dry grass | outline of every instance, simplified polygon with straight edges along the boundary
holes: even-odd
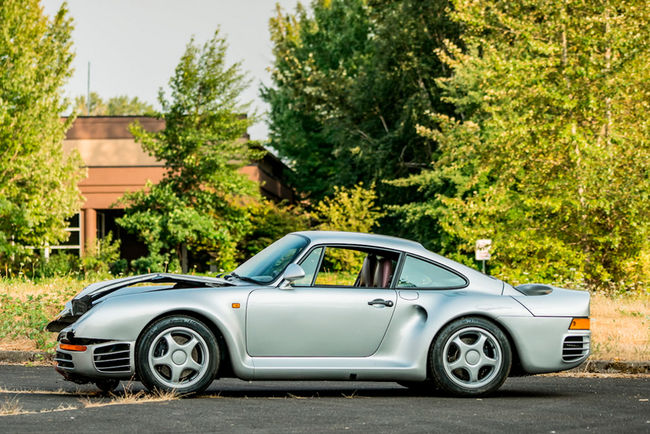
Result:
[[[76,410],[82,408],[91,408],[115,405],[141,404],[155,402],[164,402],[179,399],[181,396],[174,392],[167,392],[157,391],[150,393],[143,391],[131,392],[131,383],[126,384],[122,393],[112,393],[108,397],[98,392],[83,393],[69,392],[60,389],[55,391],[39,390],[12,390],[0,387],[0,393],[5,394],[27,395],[34,394],[43,395],[41,394],[76,396],[81,398],[78,399],[80,405],[62,404],[55,408],[49,409],[43,409],[36,411],[29,411],[24,409],[17,396],[6,399],[4,403],[0,405],[0,416],[7,416],[29,414],[46,413]]]
[[[131,383],[129,383],[124,386],[124,391],[121,393],[113,393],[109,394],[110,400],[93,400],[90,395],[79,400],[84,408],[88,408],[101,407],[115,405],[125,405],[158,402],[165,402],[179,399],[181,396],[173,391],[164,391],[156,390],[152,392],[147,392],[143,390],[134,393],[131,389]]]
[[[33,340],[24,337],[7,337],[0,339],[0,350],[5,351],[37,351],[36,344]]]
[[[17,398],[14,397],[5,401],[0,407],[0,416],[15,415],[24,413],[23,408],[20,404]]]
[[[592,295],[591,302],[592,355],[592,359],[636,361],[650,361],[650,294],[640,294],[642,295],[622,296],[614,298],[599,294]]]
[[[539,376],[558,377],[585,378],[647,378],[647,374],[610,373],[593,372],[585,372],[565,371],[560,372],[543,374],[539,374]]]
[[[0,279],[0,350],[24,351],[45,350],[51,350],[55,343],[56,334],[45,332],[43,328],[63,307],[65,303],[84,287],[91,283],[91,279],[81,280],[71,277],[58,277],[41,280],[37,282],[26,279]]]

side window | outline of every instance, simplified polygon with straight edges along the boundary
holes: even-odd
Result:
[[[409,256],[407,256],[397,285],[400,288],[457,288],[466,286],[466,281],[458,275],[452,272],[434,264]]]
[[[354,286],[364,261],[365,253],[358,250],[335,247],[327,247],[323,259],[322,263],[315,281],[315,285],[319,286],[324,285],[347,286]]]
[[[322,253],[323,247],[320,247],[313,250],[300,264],[305,272],[305,277],[302,278],[293,282],[292,286],[309,286],[311,285]]]
[[[377,288],[387,288],[391,285],[399,254],[394,252],[371,249],[336,247],[326,247],[315,281],[315,286],[343,286]]]

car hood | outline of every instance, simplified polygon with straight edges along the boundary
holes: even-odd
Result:
[[[233,283],[221,278],[165,273],[153,273],[143,275],[133,276],[94,283],[85,288],[72,299],[78,300],[90,297],[96,299],[108,293],[125,287],[143,283],[174,283],[176,288],[183,287],[209,287],[232,286]]]
[[[221,278],[165,273],[153,273],[143,275],[133,276],[110,280],[94,283],[86,287],[71,300],[67,302],[62,312],[46,326],[46,330],[56,332],[75,322],[79,317],[92,308],[95,303],[118,290],[120,295],[162,290],[188,288],[217,287],[232,286],[236,283]],[[173,284],[161,286],[146,286],[132,287],[135,285],[144,283],[165,284]]]

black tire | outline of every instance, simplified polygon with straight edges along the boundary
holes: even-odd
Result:
[[[220,360],[220,352],[215,336],[206,325],[194,318],[180,315],[160,319],[145,329],[139,338],[136,347],[136,368],[140,379],[147,389],[152,390],[173,391],[182,395],[198,393],[206,389],[212,382],[218,369]]]
[[[511,367],[512,357],[510,345],[507,338],[498,326],[486,319],[474,317],[469,317],[456,320],[444,327],[440,332],[431,346],[429,361],[432,378],[439,388],[451,394],[458,396],[479,396],[495,391],[502,385],[508,376]]]
[[[100,379],[94,382],[97,388],[99,388],[102,393],[107,394],[112,392],[119,386],[120,382],[119,380],[110,378],[103,378],[105,379]]]

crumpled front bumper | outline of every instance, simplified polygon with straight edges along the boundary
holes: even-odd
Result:
[[[80,383],[85,383],[102,378],[130,379],[134,377],[135,371],[134,352],[135,342],[123,341],[111,341],[94,344],[82,345],[75,345],[74,347],[86,348],[82,351],[66,349],[66,344],[60,342],[57,346],[54,360],[56,364],[55,369],[68,380]]]

